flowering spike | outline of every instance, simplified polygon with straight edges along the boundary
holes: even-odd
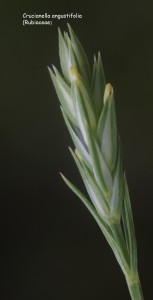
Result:
[[[66,32],[63,37],[59,29],[59,51],[61,67],[64,79],[53,65],[54,72],[49,68],[50,75],[61,103],[61,110],[66,124],[76,148],[74,152],[70,149],[73,158],[77,166],[91,201],[91,203],[61,172],[60,174],[65,182],[74,193],[78,196],[88,209],[93,216],[100,227],[114,253],[117,260],[126,278],[132,300],[143,300],[137,268],[137,258],[136,243],[132,213],[128,189],[126,181],[123,175],[120,139],[117,136],[117,130],[113,88],[110,83],[106,84],[100,53],[98,51],[98,58],[94,57],[93,71],[91,79],[89,64],[85,53],[78,39],[69,24],[70,39]],[[123,220],[123,229],[122,227],[121,220]]]

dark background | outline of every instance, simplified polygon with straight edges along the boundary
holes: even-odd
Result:
[[[16,1],[2,2],[1,29],[1,92],[0,108],[1,152],[1,247],[3,251],[2,260],[2,289],[4,293],[2,299],[30,300],[67,299],[79,300],[120,299],[130,299],[124,277],[114,257],[96,223],[78,198],[69,190],[60,177],[59,170],[63,173],[85,193],[85,190],[76,167],[68,150],[68,146],[74,147],[63,120],[55,92],[46,67],[53,63],[59,70],[58,42],[57,26],[63,31],[67,30],[68,21],[83,45],[92,67],[93,55],[101,51],[106,78],[114,87],[116,106],[118,129],[122,142],[124,168],[127,174],[134,216],[138,247],[139,272],[145,299],[153,299],[152,284],[153,256],[153,198],[152,194],[153,178],[153,91],[153,1],[73,1],[60,1],[34,1],[30,4],[26,1]],[[22,26],[22,13],[53,14],[78,13],[82,14],[82,19],[69,19],[53,20],[53,26]]]

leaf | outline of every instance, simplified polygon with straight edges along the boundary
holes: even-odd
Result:
[[[111,215],[115,217],[120,220],[121,215],[122,211],[124,195],[124,184],[123,179],[122,162],[121,147],[121,143],[120,139],[118,139],[119,143],[118,144],[118,158],[117,165],[115,169],[114,181],[112,198],[111,199],[111,206],[110,204]]]
[[[63,37],[67,47],[68,49],[68,33],[64,31],[64,33]]]
[[[99,186],[102,190],[108,200],[112,193],[113,183],[111,175],[107,166],[104,160],[97,143],[92,134],[87,123],[85,121],[86,129],[88,144],[89,152],[91,156],[93,169],[95,177],[95,178]]]
[[[69,187],[81,200],[88,209],[98,224],[102,231],[107,241],[112,249],[119,264],[122,270],[125,275],[130,271],[129,268],[129,267],[120,249],[115,241],[111,231],[109,227],[104,220],[102,220],[96,211],[93,206],[88,200],[72,183],[62,174],[61,175],[62,177],[65,182]]]
[[[106,82],[105,81],[105,77],[103,68],[101,58],[100,53],[98,53],[98,62],[94,61],[93,76],[92,78],[91,89],[92,92],[95,105],[98,117],[98,119],[100,115],[102,110],[103,104],[103,99]]]
[[[98,137],[98,140],[100,145],[101,151],[109,168],[109,169],[112,173],[116,162],[117,148],[117,130],[116,121],[115,110],[114,99],[113,90],[111,90],[111,95],[106,100],[99,120],[97,133]],[[108,83],[106,87],[106,91],[110,88]]]
[[[135,232],[133,218],[132,211],[129,194],[126,178],[125,176],[124,178],[125,190],[124,203],[124,207],[122,216],[123,220],[124,231],[125,233],[126,241],[130,257],[130,262],[131,270],[135,275],[137,272],[137,249]]]
[[[108,101],[106,101],[103,108],[99,119],[97,131],[97,137],[100,148],[101,148],[102,144],[102,137],[106,121],[108,112],[108,103],[109,105]]]
[[[91,200],[99,215],[103,218],[105,216],[106,216],[103,210],[102,205],[101,206],[99,202],[98,202],[94,192],[91,190],[87,177],[83,168],[79,159],[78,158],[77,154],[76,156],[75,153],[70,149],[72,148],[69,148],[72,156],[78,168],[80,173],[85,186]]]
[[[90,90],[85,82],[81,77],[79,73],[75,67],[73,67],[72,66],[71,71],[73,77],[72,88],[72,92],[73,90],[73,86],[75,82],[77,86],[79,91],[79,93],[76,88],[75,86],[76,92],[76,96],[77,94],[79,98],[77,99],[74,94],[74,96],[77,102],[78,99],[78,105],[79,103],[80,107],[83,105],[86,112],[87,117],[85,118],[88,120],[88,124],[90,124],[90,127],[95,136],[96,133],[97,125],[96,111],[94,105],[93,98]],[[73,99],[73,94],[72,97]]]
[[[88,167],[92,170],[91,161],[90,155],[89,154],[86,150],[82,144],[80,140],[75,133],[72,127],[70,122],[67,117],[63,109],[64,108],[61,108],[64,119],[70,134],[74,143],[76,147],[79,151],[84,161]]]
[[[96,78],[97,70],[97,62],[96,57],[94,54],[94,59],[93,68],[91,82],[91,86],[90,87],[93,95],[94,87],[94,83]]]
[[[95,219],[99,221],[98,218],[98,216],[94,207],[81,192],[67,179],[64,175],[60,173],[62,177],[65,182],[69,187],[82,201],[89,210],[94,217]]]
[[[103,220],[104,218],[107,224],[107,217],[108,213],[109,213],[107,204],[103,203],[102,201],[102,197],[96,186],[96,184],[94,184],[95,190],[91,185],[91,181],[94,181],[91,179],[92,175],[89,175],[88,171],[91,172],[86,170],[85,169],[85,165],[83,162],[77,149],[75,150],[76,156],[74,153],[70,148],[70,151],[80,172],[82,178],[88,193],[91,200],[98,213],[101,217]]]
[[[58,29],[59,37],[59,52],[61,68],[64,76],[68,84],[69,83],[70,85],[71,80],[69,71],[70,67],[69,50],[63,37],[61,33],[60,29]]]
[[[75,66],[79,71],[79,68],[75,53],[70,40],[67,34],[67,40],[69,52],[70,62],[70,66]]]
[[[87,191],[90,196],[90,190],[88,188],[87,181],[87,177],[86,179],[85,173],[79,160],[77,156],[78,155],[74,155],[76,154],[71,150],[73,149],[69,148],[71,154],[78,168],[83,181]]]
[[[82,98],[82,96],[78,87],[75,81],[72,82],[71,93],[74,103],[75,113],[77,118],[79,127],[82,133],[84,140],[86,144],[87,145],[88,145],[87,140],[86,134],[86,130],[84,122],[84,120],[87,120],[88,124],[89,122],[90,124],[88,116],[84,102]]]
[[[81,159],[81,164],[82,166],[87,179],[88,185],[90,191],[94,202],[92,203],[95,203],[95,207],[98,207],[98,211],[100,211],[100,212],[105,219],[108,219],[109,214],[110,214],[109,210],[109,206],[106,199],[105,198],[104,194],[102,192],[99,188],[95,180],[94,175],[87,167]]]
[[[56,92],[61,103],[67,115],[72,122],[73,123],[77,126],[78,126],[78,123],[75,116],[75,110],[74,112],[73,102],[72,102],[70,90],[68,86],[65,85],[67,84],[63,82],[59,75],[59,74],[55,68],[54,69],[56,70],[56,74],[58,78],[58,80],[50,68],[48,67],[49,72],[55,88]]]
[[[71,41],[73,48],[77,58],[77,63],[78,61],[79,68],[81,75],[87,83],[89,86],[90,82],[90,69],[89,65],[88,60],[84,51],[81,45],[81,44],[69,24],[68,23],[68,28],[70,33]]]
[[[62,177],[65,182],[69,187],[82,201],[88,209],[93,216],[100,227],[103,231],[106,238],[106,235],[108,239],[113,239],[113,236],[109,227],[104,220],[102,220],[96,211],[94,207],[87,198],[83,195],[81,191],[76,188],[64,175],[60,173]]]
[[[72,124],[73,128],[73,129],[75,132],[77,136],[86,150],[88,153],[88,148],[85,142],[81,131],[77,126]]]
[[[112,221],[110,224],[110,227],[114,236],[116,242],[128,266],[129,266],[130,261],[129,260],[129,256],[126,245],[122,229],[120,222],[116,219],[116,221],[114,217],[113,223]]]

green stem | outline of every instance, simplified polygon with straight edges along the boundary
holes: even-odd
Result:
[[[141,285],[139,279],[138,280],[134,280],[133,283],[131,280],[127,279],[127,283],[131,297],[132,300],[144,300],[144,297],[143,297]]]

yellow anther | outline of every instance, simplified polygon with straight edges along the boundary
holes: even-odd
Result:
[[[75,148],[75,153],[80,162],[82,161],[82,158],[78,150],[76,149]]]
[[[79,79],[79,74],[76,67],[75,66],[71,66],[70,68],[70,72],[73,80],[76,81],[80,80]]]
[[[110,99],[111,94],[113,90],[113,88],[110,83],[108,83],[105,88],[104,97],[104,105],[107,99]]]

